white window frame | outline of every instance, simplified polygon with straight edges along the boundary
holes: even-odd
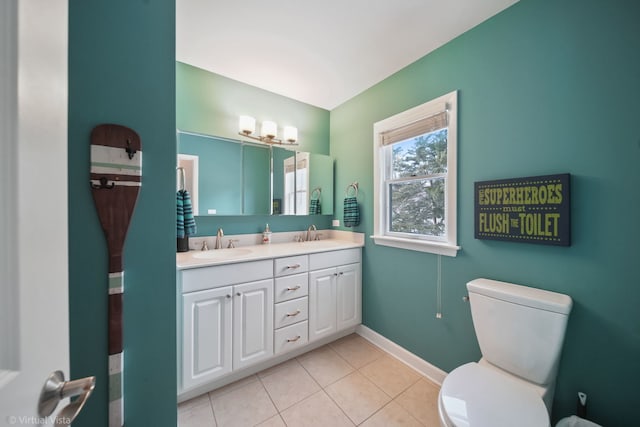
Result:
[[[455,257],[461,248],[457,245],[457,97],[458,91],[454,91],[378,122],[374,124],[373,152],[374,166],[374,233],[371,237],[376,245],[380,245]],[[417,121],[445,111],[448,112],[447,159],[447,167],[445,197],[445,235],[431,239],[424,236],[398,236],[388,231],[388,216],[389,210],[387,192],[384,182],[390,158],[383,155],[382,135],[386,132],[408,125]]]

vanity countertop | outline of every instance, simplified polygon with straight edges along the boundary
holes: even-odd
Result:
[[[195,268],[259,260],[330,251],[362,247],[364,246],[364,242],[331,238],[323,240],[299,242],[276,243],[203,251],[193,250],[176,254],[176,262],[178,270]]]

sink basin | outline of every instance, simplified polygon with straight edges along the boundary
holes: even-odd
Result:
[[[232,259],[244,256],[250,254],[253,250],[246,248],[233,248],[229,249],[223,249],[202,251],[196,252],[192,254],[192,257],[199,259]]]

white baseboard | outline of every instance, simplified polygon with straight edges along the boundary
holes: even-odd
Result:
[[[359,325],[356,329],[356,333],[358,334],[400,361],[404,363],[428,378],[434,383],[441,385],[447,373],[400,346],[369,328],[363,325]]]

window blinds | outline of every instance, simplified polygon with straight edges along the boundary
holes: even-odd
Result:
[[[392,144],[447,127],[448,123],[448,118],[447,111],[445,110],[400,127],[386,131],[380,134],[382,139],[382,145],[384,146]]]

